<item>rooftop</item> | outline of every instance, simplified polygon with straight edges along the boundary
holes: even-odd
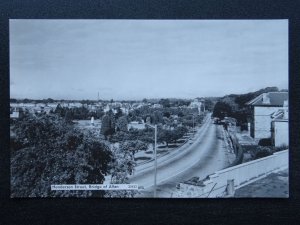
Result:
[[[264,105],[275,106],[282,106],[284,105],[284,101],[288,100],[288,92],[267,92],[269,93],[264,93],[255,98],[250,101],[246,103],[247,105],[260,106]],[[264,102],[264,98],[266,98],[269,100],[265,102]]]

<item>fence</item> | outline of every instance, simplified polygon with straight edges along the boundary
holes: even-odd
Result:
[[[283,150],[285,151],[277,152],[270,156],[255,160],[225,169],[216,172],[203,181],[201,185],[193,185],[184,183],[180,183],[180,191],[177,197],[198,197],[202,198],[209,197],[211,198],[216,197],[225,197],[232,193],[232,188],[235,189],[239,188],[254,181],[264,177],[269,174],[283,169],[288,168],[288,150]]]

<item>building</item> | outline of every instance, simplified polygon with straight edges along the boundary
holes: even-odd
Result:
[[[288,112],[288,101],[285,101],[285,103],[283,109],[279,109],[279,110],[272,114],[271,119],[272,117],[271,128],[271,136],[272,142],[275,147],[286,146],[290,145],[289,144],[289,132],[288,119],[289,121]]]
[[[198,109],[198,113],[200,116],[201,112],[204,112],[205,111],[204,100],[202,99],[198,100],[200,99],[197,98],[193,100],[188,107],[189,108],[196,108]]]
[[[140,122],[136,121],[133,121],[129,123],[128,126],[128,130],[132,129],[136,129],[141,130],[145,129],[146,127],[145,123]]]
[[[10,117],[10,118],[14,119],[19,118],[19,113],[18,108],[13,108],[12,110],[11,108]]]
[[[163,108],[163,106],[161,104],[157,103],[155,104],[153,104],[152,108]]]
[[[252,100],[246,103],[251,109],[251,117],[249,118],[250,122],[250,135],[257,140],[264,138],[271,138],[271,124],[272,120],[271,115],[278,110],[283,108],[285,101],[288,101],[288,92],[267,92],[269,93],[264,93],[260,95]]]

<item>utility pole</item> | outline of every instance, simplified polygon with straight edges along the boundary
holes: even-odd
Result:
[[[194,118],[194,114],[193,116],[193,132],[195,135],[195,131]]]
[[[153,125],[155,126],[149,124],[145,124],[148,125],[150,127],[154,129],[155,133],[154,136],[155,134],[154,145],[154,198],[158,197],[157,196],[157,125]]]
[[[154,155],[155,159],[154,161],[155,163],[154,168],[155,166],[154,179],[154,197],[155,199],[157,195],[156,190],[157,192],[157,126],[156,124],[154,128],[155,130],[155,142]]]

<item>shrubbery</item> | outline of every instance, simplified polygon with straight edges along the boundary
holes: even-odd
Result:
[[[258,148],[255,154],[254,155],[254,159],[257,159],[272,155],[273,153],[271,149],[267,147],[258,147]]]
[[[85,197],[95,195],[101,196],[105,193],[101,191],[94,192],[88,191],[51,191],[51,185],[56,184],[98,184],[104,182],[104,175],[109,171],[109,163],[112,157],[111,152],[107,146],[94,137],[86,136],[78,130],[76,130],[62,118],[56,115],[27,115],[16,123],[12,129],[16,137],[12,139],[11,166],[11,197],[35,197],[76,196]]]
[[[271,138],[262,138],[264,139],[260,139],[258,143],[259,146],[272,146],[272,142]]]

